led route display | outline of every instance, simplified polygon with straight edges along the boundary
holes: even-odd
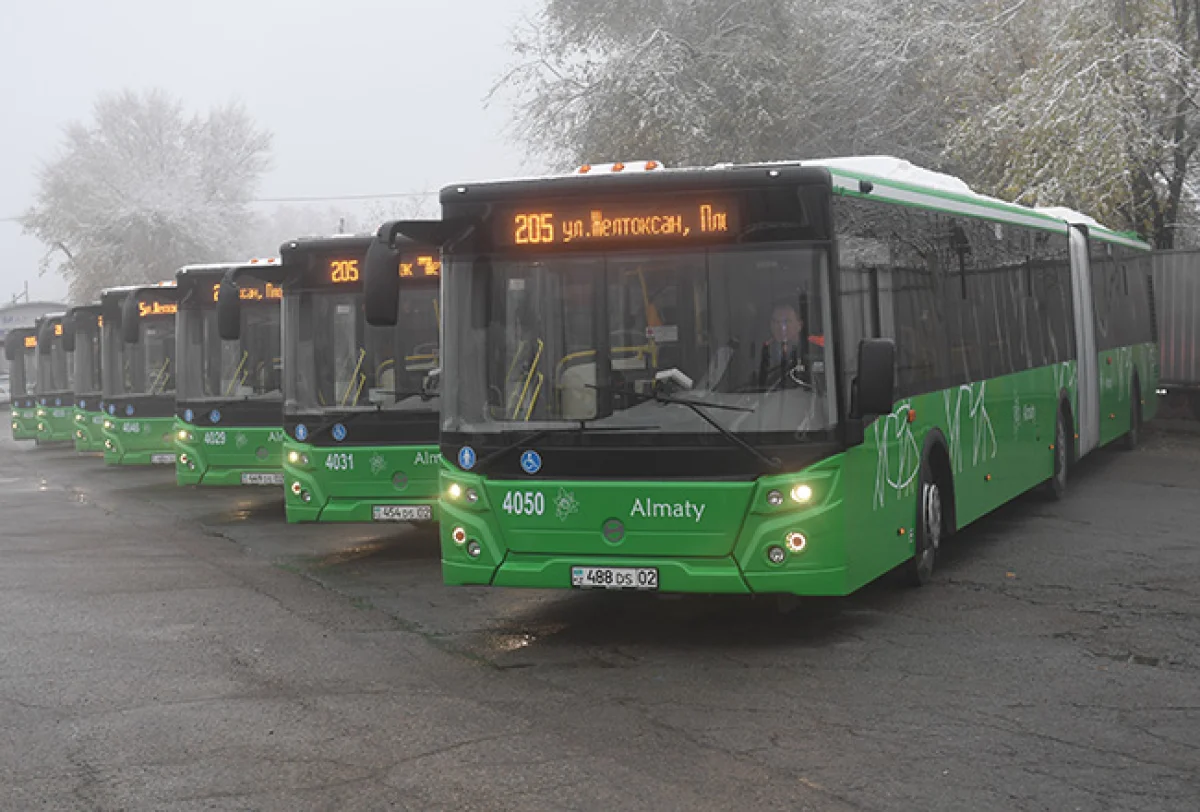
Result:
[[[511,210],[500,215],[496,238],[501,245],[522,247],[641,240],[656,241],[701,239],[728,236],[739,231],[736,200],[708,195],[697,199],[657,201],[652,204],[569,202],[559,205]]]

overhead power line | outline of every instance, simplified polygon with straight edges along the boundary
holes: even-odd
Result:
[[[346,195],[306,196],[260,198],[253,199],[247,202],[254,203],[302,203],[367,200],[380,199],[422,198],[437,194],[436,190],[426,192],[387,193],[379,194],[350,194]],[[20,220],[19,214],[14,216],[0,217],[0,222],[16,222]]]

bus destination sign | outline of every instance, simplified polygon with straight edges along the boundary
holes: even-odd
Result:
[[[649,203],[637,201],[561,201],[553,205],[506,210],[500,214],[495,237],[499,245],[515,247],[591,244],[632,241],[686,241],[727,237],[739,233],[738,210],[736,198],[707,195],[701,197],[665,199]]]

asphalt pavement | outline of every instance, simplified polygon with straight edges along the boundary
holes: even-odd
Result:
[[[1200,810],[1200,435],[1151,430],[1138,452],[1102,451],[1080,465],[1061,504],[1031,494],[975,524],[952,542],[930,587],[913,590],[888,576],[849,598],[810,600],[782,607],[775,600],[452,588],[441,585],[436,540],[427,528],[285,524],[279,491],[177,489],[170,469],[115,470],[71,450],[0,441],[0,810],[753,809],[872,810]]]

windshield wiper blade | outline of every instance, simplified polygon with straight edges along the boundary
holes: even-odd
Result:
[[[590,388],[615,392],[628,395],[642,402],[656,402],[662,404],[676,404],[690,408],[693,412],[723,436],[770,467],[776,469],[782,468],[782,463],[778,458],[770,457],[720,424],[704,410],[710,408],[753,413],[754,409],[703,400],[681,398],[656,392],[649,394],[640,393],[633,390],[614,387],[602,387],[584,384]]]
[[[599,418],[574,420],[578,425],[571,427],[550,427],[532,432],[501,448],[479,461],[475,467],[482,469],[492,462],[501,457],[524,445],[530,444],[551,434],[595,432],[613,432],[646,430],[660,428],[655,425],[596,426],[592,423]]]

